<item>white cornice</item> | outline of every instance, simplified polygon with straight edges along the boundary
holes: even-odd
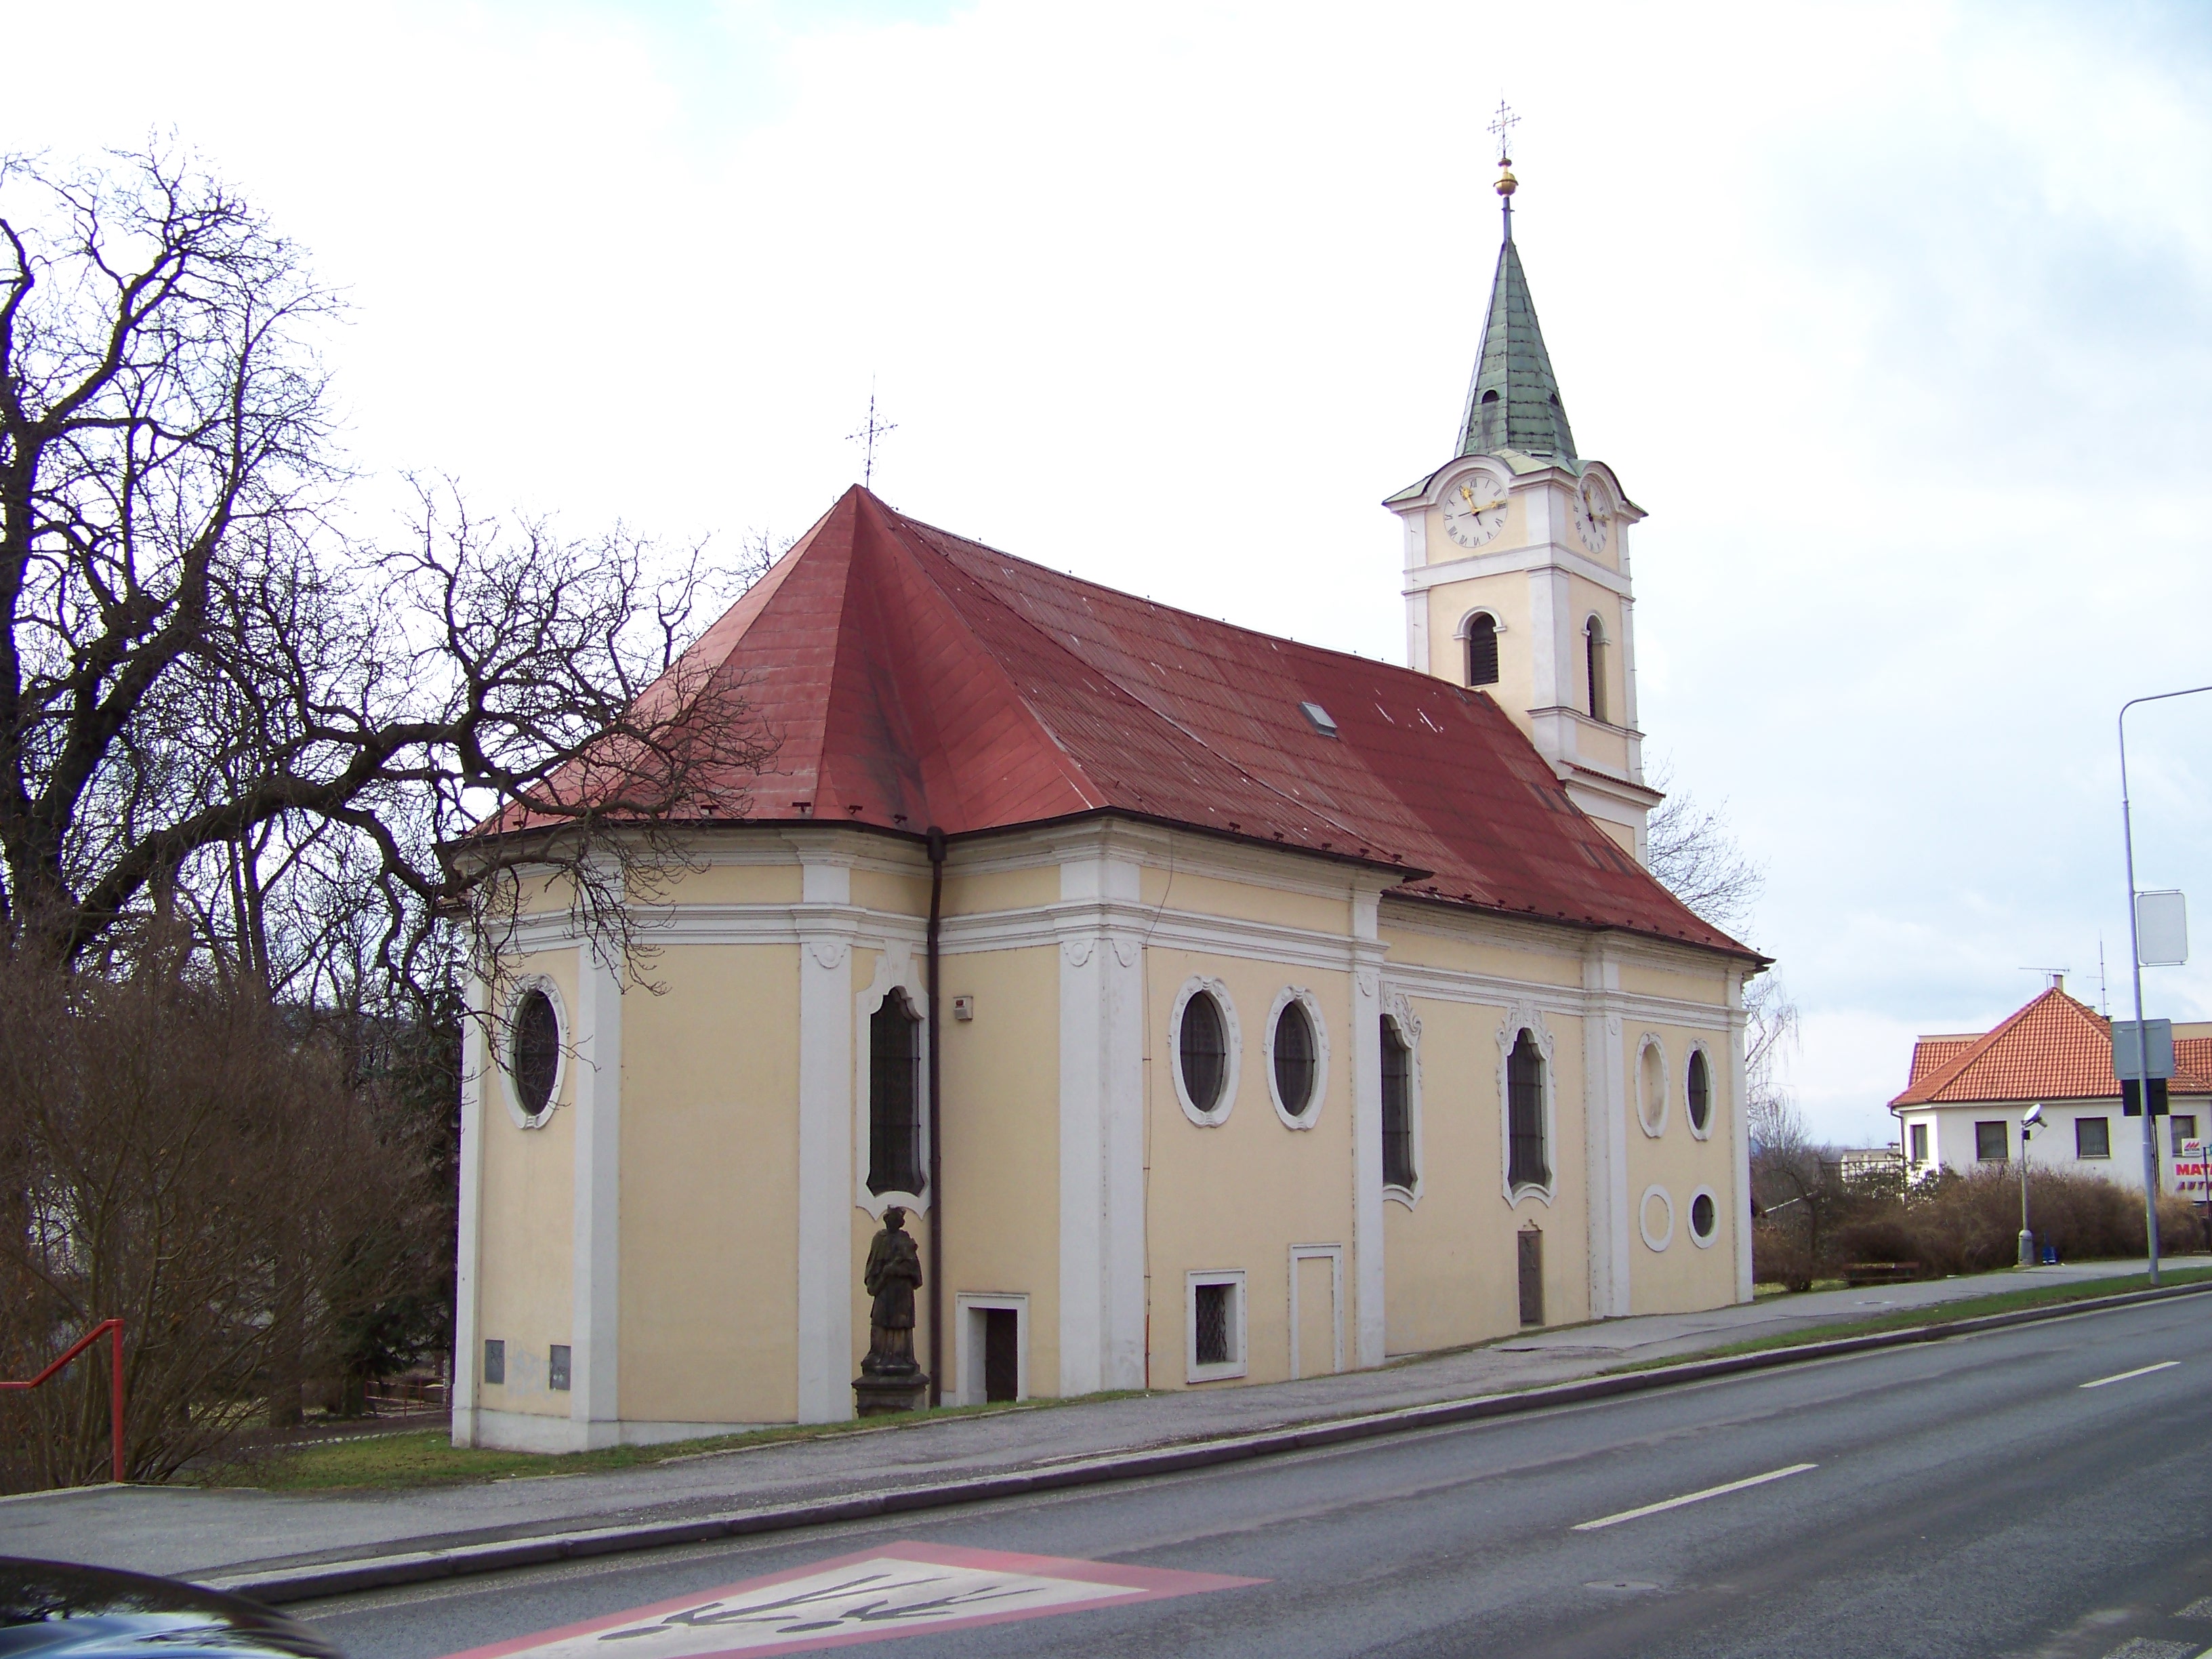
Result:
[[[1580,577],[1626,599],[1631,598],[1632,583],[1626,574],[1598,563],[1558,540],[1504,548],[1443,562],[1407,568],[1402,592],[1408,595],[1456,582],[1498,574],[1559,568]]]

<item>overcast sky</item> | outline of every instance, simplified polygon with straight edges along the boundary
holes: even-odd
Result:
[[[1853,1143],[1885,1140],[1915,1032],[1986,1029],[2059,968],[2095,1004],[2100,944],[2120,1010],[2127,953],[2114,716],[2124,698],[2212,681],[2212,12],[2200,6],[1686,5],[1045,3],[57,5],[0,0],[10,73],[0,146],[64,159],[168,129],[264,205],[353,305],[331,352],[359,466],[450,472],[480,508],[737,544],[750,530],[795,535],[854,478],[871,381],[892,422],[875,483],[900,508],[1045,563],[1299,639],[1402,659],[1395,523],[1378,501],[1449,456],[1497,246],[1488,119],[1502,93],[1519,112],[1517,237],[1580,448],[1612,464],[1650,517],[1637,532],[1638,643],[1647,752],[1730,823],[1769,878],[1753,928],[1805,1012],[1794,1080],[1817,1132]],[[2131,718],[2141,880],[2197,899],[2200,965],[2147,975],[2150,1012],[2212,1017],[2212,696]]]

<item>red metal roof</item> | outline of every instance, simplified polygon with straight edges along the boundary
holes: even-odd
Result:
[[[856,486],[693,647],[687,665],[742,684],[751,714],[780,743],[770,771],[707,781],[730,818],[849,822],[914,834],[933,823],[956,836],[1110,811],[1394,870],[1411,896],[1577,926],[1620,928],[1747,957],[1754,954],[1690,913],[1574,805],[1548,764],[1493,701],[1427,675],[1237,628],[1060,574],[908,519]],[[1300,708],[1309,702],[1325,710],[1336,732],[1327,735]]]
[[[1924,1037],[1917,1048],[1908,1086],[1889,1103],[1892,1109],[1932,1104],[2119,1097],[2120,1088],[2113,1075],[2110,1022],[2054,986],[1979,1038]],[[2181,1039],[2175,1042],[2176,1067],[2170,1093],[2212,1093],[2212,1039]],[[1938,1048],[1927,1066],[1920,1050]]]

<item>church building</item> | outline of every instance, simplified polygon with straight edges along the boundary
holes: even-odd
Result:
[[[850,1417],[870,1321],[860,1273],[887,1208],[903,1209],[921,1254],[915,1348],[948,1403],[1243,1384],[1309,1376],[1547,1325],[1746,1301],[1752,1296],[1741,992],[1764,959],[1687,911],[1648,872],[1628,534],[1642,515],[1608,466],[1578,454],[1512,237],[1509,171],[1504,235],[1465,416],[1440,465],[1383,503],[1402,522],[1408,665],[1402,669],[1199,617],[1064,574],[910,518],[861,487],[848,490],[690,650],[688,666],[739,685],[778,752],[681,827],[684,863],[642,925],[656,949],[650,990],[627,986],[549,890],[483,982],[464,1096],[455,1442],[555,1451]]]

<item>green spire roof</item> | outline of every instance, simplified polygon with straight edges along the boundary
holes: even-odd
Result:
[[[1577,459],[1573,439],[1512,236],[1509,199],[1505,225],[1482,343],[1463,420],[1459,454],[1469,455],[1510,450],[1570,463]]]

